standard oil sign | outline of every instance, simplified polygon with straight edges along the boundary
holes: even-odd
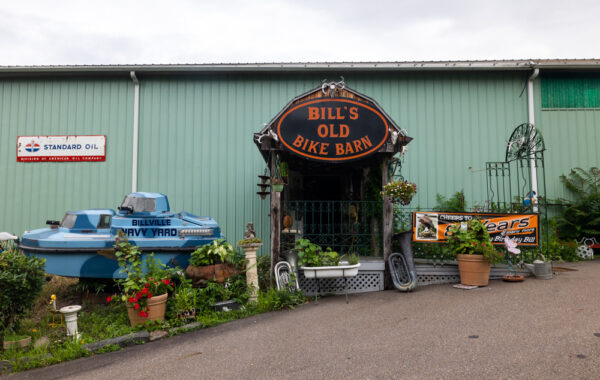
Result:
[[[332,162],[345,162],[365,157],[375,152],[381,147],[388,137],[388,124],[386,119],[378,110],[367,104],[350,99],[334,98],[325,98],[303,102],[294,106],[282,115],[277,125],[277,133],[283,145],[292,152],[309,159]]]
[[[17,162],[61,162],[84,161],[105,161],[106,155],[106,136],[102,135],[61,135],[57,136],[18,136],[17,141]]]

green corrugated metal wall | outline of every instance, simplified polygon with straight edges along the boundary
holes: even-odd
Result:
[[[131,151],[133,90],[130,81],[109,79],[93,80],[2,80],[0,82],[0,176],[2,183],[0,187],[0,231],[10,231],[20,235],[24,230],[43,227],[46,219],[62,219],[66,210],[96,207],[116,207],[119,199],[131,188]],[[81,135],[86,134],[107,134],[106,162],[16,163],[16,146],[17,136],[28,135]]]
[[[252,140],[252,133],[259,131],[292,98],[319,85],[324,78],[338,80],[339,74],[272,74],[240,74],[148,77],[138,73],[141,85],[139,164],[138,190],[163,192],[168,194],[173,211],[184,210],[216,218],[231,241],[241,238],[246,223],[254,220],[259,236],[269,240],[268,198],[263,201],[256,195],[257,176],[266,167]],[[92,207],[115,207],[131,187],[131,144],[133,85],[129,79],[82,79],[75,80],[0,80],[0,133],[2,144],[0,173],[6,186],[0,188],[3,210],[0,220],[0,229],[20,233],[27,228],[41,227],[46,218],[60,218],[65,210]],[[515,126],[527,121],[526,93],[521,94],[527,74],[516,72],[462,72],[366,73],[342,73],[348,86],[376,100],[391,117],[415,139],[409,144],[403,171],[405,177],[419,185],[419,194],[412,206],[433,207],[437,192],[447,196],[463,188],[468,199],[482,202],[486,198],[485,161],[503,161],[506,141]],[[107,134],[107,161],[103,163],[16,163],[16,136],[27,134]],[[585,155],[585,162],[597,159],[590,153],[593,143],[584,141],[588,151],[574,149],[572,155]],[[593,135],[593,120],[585,119],[583,128]],[[538,124],[557,123],[554,119],[545,122],[545,110]],[[553,154],[554,136],[550,135],[549,156]],[[539,84],[536,88],[539,103]]]
[[[560,174],[568,174],[571,169],[577,167],[588,169],[593,166],[600,167],[600,150],[598,146],[600,139],[600,109],[594,108],[581,109],[577,108],[569,109],[542,109],[542,88],[541,81],[535,81],[535,108],[536,126],[542,131],[547,151],[545,157],[548,197],[552,199],[560,197],[569,197],[559,179]],[[540,80],[544,81],[544,75]]]

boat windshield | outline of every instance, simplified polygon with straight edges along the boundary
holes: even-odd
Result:
[[[99,229],[106,229],[111,227],[111,215],[101,215],[97,227]]]
[[[141,198],[137,197],[127,196],[123,201],[121,207],[131,207],[134,212],[155,212],[156,210],[155,200],[152,198]]]
[[[71,229],[74,225],[77,218],[77,215],[75,214],[66,213],[60,225],[62,227]]]

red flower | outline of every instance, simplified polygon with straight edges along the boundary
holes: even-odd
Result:
[[[148,314],[142,310],[139,312],[140,317],[148,317]]]
[[[476,242],[471,243],[474,245],[476,245]]]
[[[141,298],[142,294],[141,292],[137,292],[136,295],[137,298]]]
[[[170,279],[166,279],[162,281],[167,285],[171,284],[170,283]]]
[[[140,307],[138,303],[137,302],[134,306],[134,307],[137,311]]]
[[[106,301],[107,303],[111,302],[112,298],[110,297],[111,296],[107,297]]]
[[[131,303],[134,303],[135,301],[133,297],[129,297],[129,300],[127,300]]]
[[[147,288],[151,285],[148,283],[147,283],[145,284],[145,288]]]
[[[148,292],[147,297],[148,299],[152,298],[152,293]]]
[[[148,292],[148,288],[144,288],[142,291],[142,294],[147,294]]]
[[[135,303],[138,302],[138,298],[136,297],[134,297],[132,298],[133,302],[131,303]]]

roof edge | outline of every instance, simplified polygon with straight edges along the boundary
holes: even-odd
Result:
[[[457,71],[480,70],[529,70],[533,68],[550,69],[581,69],[600,68],[600,59],[550,59],[546,60],[489,60],[467,61],[432,61],[378,62],[334,62],[278,63],[228,63],[184,64],[96,65],[60,65],[38,66],[0,66],[0,73],[8,74],[13,73],[27,74],[60,73],[68,74],[73,73],[103,73],[107,74],[128,73],[134,71],[141,73],[206,73],[253,72],[330,71],[411,71],[442,70]]]

